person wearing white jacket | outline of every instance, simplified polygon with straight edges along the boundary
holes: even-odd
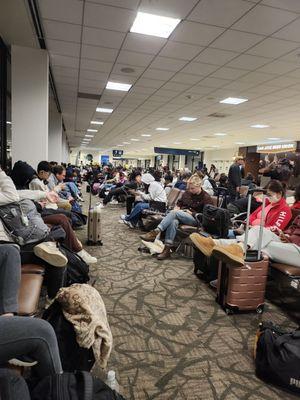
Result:
[[[143,209],[147,209],[150,207],[149,202],[151,200],[166,203],[167,201],[167,196],[163,185],[161,182],[161,172],[157,171],[154,171],[153,175],[149,173],[142,174],[142,181],[148,188],[147,192],[138,191],[134,191],[133,195],[134,194],[139,197],[142,201],[137,203],[130,214],[130,215],[121,217],[121,221],[127,225],[131,228],[133,228],[137,225],[140,220]]]

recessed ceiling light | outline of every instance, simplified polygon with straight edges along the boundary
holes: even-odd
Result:
[[[106,108],[98,107],[96,108],[96,112],[107,113],[112,113],[113,111],[114,110],[110,108]]]
[[[214,136],[225,136],[228,134],[224,133],[215,133]]]
[[[90,135],[86,134],[85,137],[93,138],[94,136],[95,135]]]
[[[116,145],[119,147],[123,147],[125,145],[121,144]]]
[[[105,123],[101,121],[91,121],[90,123],[94,125],[102,125]]]
[[[270,137],[266,139],[273,141],[281,140],[281,138],[274,137]]]
[[[191,141],[199,141],[201,139],[197,138],[190,138]]]
[[[98,132],[98,130],[94,129],[87,129],[87,132]]]
[[[225,99],[220,101],[220,103],[236,105],[243,103],[248,101],[249,100],[245,98],[241,98],[227,97],[229,98],[225,98]]]
[[[246,143],[244,142],[235,142],[235,144],[240,145],[242,145]]]
[[[217,145],[214,145],[211,147],[215,148],[219,148],[221,146]]]
[[[172,32],[179,23],[180,19],[173,18],[156,15],[142,12],[138,12],[134,22],[129,32],[137,33],[159,37],[168,38]]]
[[[123,144],[127,144],[126,145],[131,143],[129,142],[123,142]]]
[[[158,131],[167,131],[170,129],[168,128],[159,127],[155,129]]]
[[[129,139],[132,141],[139,141],[139,139],[131,138],[133,139]]]
[[[151,134],[143,134],[140,136],[147,137],[151,137]]]
[[[254,124],[256,125],[251,125],[251,128],[255,128],[260,129],[267,128],[271,127],[269,125],[259,124]]]
[[[121,72],[126,73],[134,73],[135,71],[136,70],[130,67],[123,67],[122,69],[121,67]]]
[[[182,144],[182,142],[173,142],[173,144],[177,145]]]
[[[133,85],[129,84],[114,82],[108,81],[106,87],[106,89],[111,90],[125,91],[125,92],[129,91],[132,86]]]
[[[188,117],[184,116],[184,117],[179,118],[180,121],[192,122],[194,121],[198,119],[195,117]]]

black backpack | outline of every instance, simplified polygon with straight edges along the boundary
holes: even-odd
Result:
[[[284,389],[300,394],[300,371],[299,367],[300,363],[300,329],[287,333],[282,331],[281,329],[269,322],[265,322],[259,325],[261,326],[257,335],[258,339],[257,342],[255,364],[257,377],[268,383],[271,383]]]
[[[202,222],[202,226],[203,230],[210,234],[219,238],[227,238],[230,222],[230,212],[226,209],[220,208],[207,204],[206,204],[203,209]]]
[[[49,322],[52,326],[56,334],[62,365],[64,371],[73,372],[76,370],[89,371],[91,370],[95,362],[95,360],[92,348],[86,349],[79,346],[76,340],[76,336],[73,325],[68,321],[64,317],[60,303],[58,301],[54,301],[50,307],[44,312],[42,318]]]
[[[87,283],[89,280],[89,267],[87,263],[77,254],[69,249],[65,246],[59,243],[59,248],[62,253],[67,257],[68,263],[65,272],[65,279],[64,286],[68,287],[69,286],[75,283]]]
[[[82,371],[77,371],[74,373],[69,373],[65,372],[63,373],[45,377],[36,384],[31,384],[31,400],[125,400],[124,397],[119,394],[106,385],[104,382],[97,378],[92,377],[88,372]]]

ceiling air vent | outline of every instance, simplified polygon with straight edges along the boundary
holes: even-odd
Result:
[[[209,117],[220,118],[224,118],[230,116],[227,114],[216,112],[214,113],[213,113],[207,116]]]
[[[101,97],[101,95],[89,93],[78,92],[78,98],[88,99],[92,100],[96,100],[99,101]]]

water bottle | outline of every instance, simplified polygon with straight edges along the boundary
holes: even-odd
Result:
[[[119,385],[116,379],[116,376],[115,371],[111,370],[109,371],[108,371],[106,383],[111,389],[116,391],[119,392]]]

